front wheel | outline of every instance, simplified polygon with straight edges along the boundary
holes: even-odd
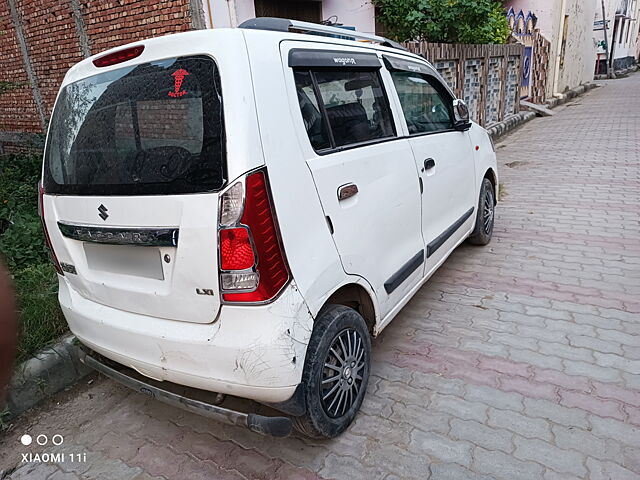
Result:
[[[495,212],[495,191],[492,182],[488,179],[484,177],[479,198],[478,211],[474,230],[469,238],[471,244],[483,246],[489,244],[491,240],[494,226]]]
[[[318,438],[333,438],[348,428],[362,404],[368,382],[370,368],[371,346],[369,334],[364,320],[360,314],[349,307],[338,305],[329,305],[321,311],[316,320],[311,338],[307,350],[303,379],[307,411],[305,415],[294,419],[294,427],[307,436]]]

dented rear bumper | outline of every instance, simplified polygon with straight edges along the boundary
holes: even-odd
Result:
[[[246,413],[226,408],[216,404],[200,400],[168,390],[152,383],[143,380],[136,376],[134,371],[127,372],[125,368],[120,368],[116,365],[110,365],[98,356],[81,348],[79,356],[81,362],[97,371],[130,388],[162,402],[225,423],[245,427],[258,433],[280,437],[288,436],[292,428],[292,423],[290,419],[285,417],[269,417],[250,413]]]
[[[279,298],[272,304],[252,307],[223,306],[217,320],[211,324],[199,324],[151,317],[115,309],[86,299],[74,289],[60,276],[60,303],[71,330],[84,345],[103,356],[154,380],[164,381],[208,391],[227,394],[273,404],[284,402],[291,398],[301,380],[306,350],[313,322],[305,303],[294,284],[290,284]]]

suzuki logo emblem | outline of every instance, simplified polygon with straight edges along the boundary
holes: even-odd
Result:
[[[105,221],[109,216],[106,212],[109,210],[102,204],[98,207],[98,209],[100,218],[101,218]]]

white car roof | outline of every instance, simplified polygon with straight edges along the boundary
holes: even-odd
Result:
[[[399,48],[390,47],[376,43],[302,33],[242,28],[220,28],[176,33],[142,40],[118,46],[99,53],[85,59],[71,67],[62,82],[62,86],[87,77],[125,66],[138,64],[165,58],[188,55],[206,54],[220,48],[229,49],[237,49],[239,55],[244,48],[243,36],[252,37],[261,37],[264,41],[279,43],[286,40],[295,41],[302,41],[319,44],[354,47],[389,54],[400,55],[407,58],[428,65],[434,71],[433,66],[422,57]],[[96,67],[92,62],[97,58],[143,44],[145,48],[141,55],[130,61],[106,67]],[[349,30],[343,30],[339,32],[347,36],[353,32]]]

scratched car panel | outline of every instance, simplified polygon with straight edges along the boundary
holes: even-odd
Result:
[[[466,240],[484,246],[491,239],[498,182],[494,150],[486,131],[470,120],[468,110],[426,60],[408,53],[389,39],[335,29],[282,19],[254,19],[237,28],[187,32],[138,42],[92,56],[69,69],[58,95],[46,142],[40,202],[46,236],[59,277],[60,302],[70,328],[83,346],[82,361],[110,377],[153,398],[262,433],[286,436],[293,426],[310,437],[334,437],[350,426],[364,398],[370,373],[371,339],[382,331],[459,244]],[[225,394],[253,399],[280,410],[285,416],[264,417],[226,407]]]

